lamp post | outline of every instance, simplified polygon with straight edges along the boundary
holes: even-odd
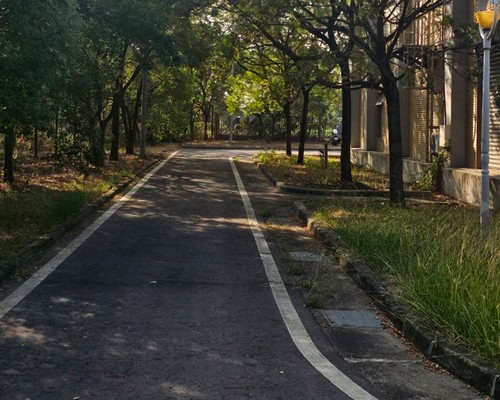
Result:
[[[482,105],[481,163],[482,170],[481,177],[480,223],[483,233],[487,233],[489,224],[489,197],[490,191],[489,186],[489,138],[490,116],[490,56],[493,36],[497,27],[499,7],[499,0],[478,0],[478,10],[475,16],[483,42],[483,53],[484,57],[483,66],[483,82]],[[488,5],[493,5],[493,10],[489,9]]]

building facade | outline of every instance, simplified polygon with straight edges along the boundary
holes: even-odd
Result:
[[[401,46],[405,46],[405,53],[414,60],[418,60],[421,67],[400,83],[403,154],[405,158],[405,179],[410,180],[426,169],[433,160],[439,148],[447,148],[450,156],[448,168],[444,170],[443,191],[456,198],[474,204],[478,204],[479,196],[481,122],[481,89],[476,80],[470,78],[481,54],[474,46],[465,48],[459,42],[458,34],[465,26],[473,24],[476,2],[456,0],[450,4],[418,20],[404,33]],[[389,150],[387,110],[383,96],[378,91],[363,89],[354,93],[353,104],[352,146],[354,162],[372,167],[382,172],[389,172],[388,157]],[[492,74],[491,103],[490,159],[492,182],[492,203],[500,208],[500,45],[496,45],[492,52],[491,64]],[[449,27],[444,21],[453,21]]]

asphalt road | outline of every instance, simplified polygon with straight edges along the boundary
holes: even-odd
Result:
[[[370,383],[361,367],[347,364],[333,349],[326,346],[327,340],[311,318],[306,317],[306,327],[325,355],[324,369],[339,368],[352,382],[353,387],[361,393],[357,398],[346,394],[306,359],[296,344],[304,339],[292,340],[290,324],[285,325],[268,280],[259,251],[248,223],[247,214],[226,152],[195,150],[183,150],[166,164],[128,201],[105,222],[37,287],[0,319],[0,400],[143,399],[276,399],[298,400],[391,398],[380,388]]]

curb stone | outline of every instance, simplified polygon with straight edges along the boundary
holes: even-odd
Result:
[[[430,360],[440,365],[454,375],[473,386],[493,399],[500,399],[500,371],[463,347],[451,344],[430,332],[418,323],[414,314],[408,306],[397,299],[386,290],[379,277],[369,266],[347,259],[342,266],[355,283],[369,295],[377,305],[403,334],[411,342]],[[335,249],[339,248],[339,241],[334,232],[314,220],[305,206],[300,202],[293,202],[293,214],[312,232],[314,236],[323,242],[329,247]],[[324,233],[328,230],[332,233]]]
[[[110,190],[93,202],[87,205],[74,216],[60,225],[54,228],[49,232],[24,248],[21,255],[10,258],[0,264],[0,283],[6,279],[18,268],[23,265],[28,263],[37,257],[41,255],[41,253],[59,240],[67,233],[78,225],[84,220],[92,215],[102,206],[108,203],[117,195],[123,192],[134,182],[140,177],[146,174],[152,167],[160,162],[164,157],[151,161],[133,176],[119,183],[116,188]]]

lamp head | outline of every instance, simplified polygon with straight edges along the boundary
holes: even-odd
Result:
[[[491,38],[493,35],[496,28],[498,22],[499,12],[499,0],[478,0],[478,10],[475,15],[476,20],[479,26],[481,34],[484,37]],[[493,10],[491,10],[491,6],[493,6]]]

